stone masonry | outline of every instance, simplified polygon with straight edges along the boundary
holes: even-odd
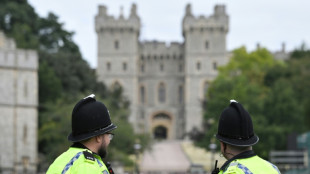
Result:
[[[217,67],[226,64],[228,61],[229,54],[226,49],[226,37],[229,27],[229,18],[226,13],[224,5],[216,5],[213,14],[207,17],[203,16],[197,17],[192,14],[191,6],[187,5],[185,11],[182,26],[184,41],[181,43],[173,42],[169,44],[159,41],[148,41],[140,42],[139,37],[141,25],[140,18],[137,13],[137,6],[133,3],[130,14],[126,19],[122,13],[118,18],[108,15],[106,6],[99,6],[99,11],[95,19],[95,27],[98,37],[98,63],[97,72],[98,80],[105,83],[108,87],[121,86],[124,90],[124,94],[131,103],[129,120],[137,133],[151,133],[154,138],[165,139],[184,139],[192,132],[198,131],[202,130],[203,114],[202,103],[205,99],[205,93],[208,87],[209,82],[213,80],[217,75]]]
[[[36,52],[32,50],[17,49],[13,40],[6,37],[2,31],[0,31],[0,112],[1,110],[0,117],[0,147],[1,151],[0,158],[0,173],[8,174],[29,173],[36,173],[37,157],[37,124],[38,88],[38,78],[37,74],[38,64],[38,57]]]

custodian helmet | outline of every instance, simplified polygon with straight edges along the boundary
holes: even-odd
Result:
[[[72,132],[68,135],[68,140],[74,142],[78,142],[95,136],[100,135],[115,129],[118,128],[111,121],[109,112],[105,105],[102,103],[98,101],[96,101],[95,96],[94,94],[91,95],[87,97],[86,97],[78,102],[75,106],[72,112]]]
[[[231,100],[230,106],[223,110],[222,114],[221,114],[218,126],[218,133],[216,134],[216,138],[221,141],[228,144],[236,146],[251,146],[257,143],[259,140],[258,136],[255,135],[254,132],[253,126],[250,114],[244,109],[242,105],[234,100]]]

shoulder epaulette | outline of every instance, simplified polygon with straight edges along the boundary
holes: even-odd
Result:
[[[93,162],[95,162],[95,158],[93,154],[87,151],[83,151],[83,154],[86,160]]]

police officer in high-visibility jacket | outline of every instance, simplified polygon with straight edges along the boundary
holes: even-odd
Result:
[[[95,95],[93,94],[79,101],[75,106],[72,112],[72,133],[69,134],[68,139],[70,141],[74,144],[65,152],[58,157],[49,167],[47,174],[87,174],[85,173],[94,174],[111,174],[113,173],[112,169],[108,169],[108,167],[103,163],[102,159],[106,156],[107,152],[107,148],[109,144],[113,137],[113,133],[111,131],[117,128],[111,121],[109,112],[105,105],[95,99]]]
[[[269,162],[263,159],[256,155],[252,148],[259,140],[258,136],[254,134],[253,126],[252,122],[251,117],[248,112],[244,109],[242,105],[234,100],[231,100],[230,106],[223,110],[222,114],[221,114],[218,126],[218,132],[215,137],[220,141],[221,147],[221,152],[227,160],[224,164],[220,169],[215,169],[212,174],[272,174],[280,174],[280,172],[276,166]]]

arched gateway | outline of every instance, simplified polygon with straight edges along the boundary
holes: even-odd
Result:
[[[172,121],[172,117],[171,115],[164,112],[160,112],[153,115],[151,122],[152,126],[152,134],[154,139],[170,139],[171,137]]]

